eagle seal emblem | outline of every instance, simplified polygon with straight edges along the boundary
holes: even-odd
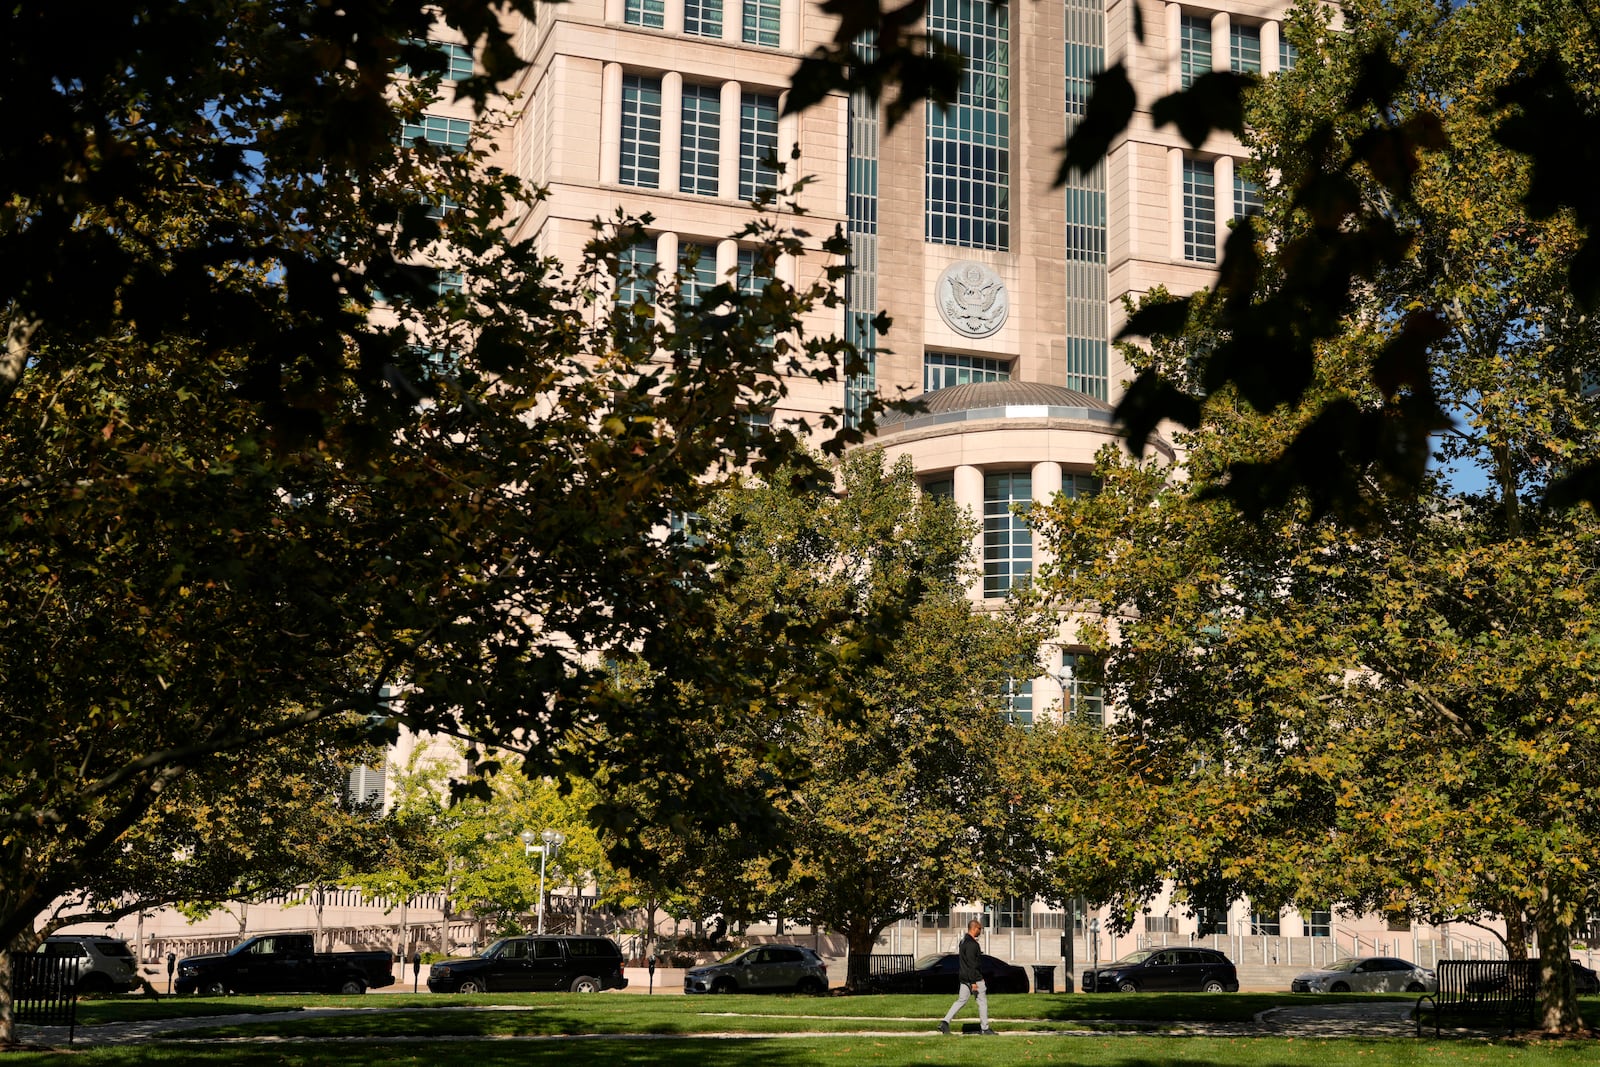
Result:
[[[936,287],[936,301],[941,316],[950,327],[964,336],[978,338],[990,336],[999,330],[1007,319],[1009,308],[1008,296],[1002,279],[993,268],[971,261],[962,261],[951,265],[939,277]]]

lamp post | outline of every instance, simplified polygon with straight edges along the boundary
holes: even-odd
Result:
[[[561,833],[548,829],[537,835],[531,830],[524,830],[519,836],[525,847],[525,856],[538,851],[540,857],[537,914],[537,934],[543,934],[544,914],[544,892],[545,872],[547,857],[555,853],[566,838]],[[541,840],[540,844],[534,843]]]

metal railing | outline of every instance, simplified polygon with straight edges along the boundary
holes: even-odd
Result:
[[[15,1021],[22,1024],[64,1026],[69,1027],[69,1045],[74,1041],[76,1023],[78,959],[71,957],[51,956],[40,953],[26,953],[13,956],[12,1010]]]

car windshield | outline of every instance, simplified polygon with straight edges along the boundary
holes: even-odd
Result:
[[[722,958],[717,962],[720,964],[727,964],[734,963],[747,956],[752,956],[757,950],[753,948],[744,948],[736,951]]]
[[[497,958],[504,950],[504,946],[508,943],[510,939],[501,939],[491,944],[479,954],[479,958]]]
[[[1155,954],[1155,949],[1146,949],[1133,952],[1122,958],[1116,961],[1115,965],[1136,965],[1145,961]]]
[[[1354,958],[1345,958],[1328,965],[1323,969],[1328,971],[1347,972],[1353,971],[1358,964],[1363,961]]]
[[[915,969],[925,969],[933,966],[947,954],[942,953],[934,953],[923,956],[915,961]]]

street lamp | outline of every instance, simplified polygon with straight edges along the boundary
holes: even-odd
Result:
[[[544,888],[546,861],[548,857],[554,854],[565,841],[565,836],[556,831],[548,829],[537,835],[531,830],[524,830],[519,836],[525,847],[525,856],[538,851],[540,857],[538,902],[537,907],[537,933],[543,935],[544,911]],[[534,843],[542,840],[541,844]]]

